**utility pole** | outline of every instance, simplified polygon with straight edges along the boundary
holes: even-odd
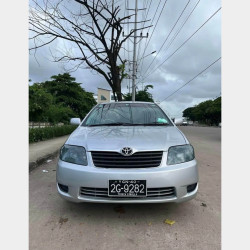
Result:
[[[134,36],[134,40],[133,57],[133,66],[132,83],[132,101],[135,101],[135,94],[136,86],[135,82],[136,76],[136,53],[137,37],[137,20],[138,4],[138,0],[135,0],[135,18],[134,29],[135,31]]]
[[[147,8],[138,9],[138,0],[135,0],[135,9],[126,8],[128,9],[126,10],[131,10],[135,11],[134,28],[134,33],[132,37],[134,38],[133,45],[133,62],[132,60],[133,65],[132,72],[133,70],[131,77],[130,75],[126,78],[131,79],[132,79],[132,101],[135,101],[136,83],[137,75],[137,60],[136,56],[137,38],[141,38],[140,39],[149,37],[148,36],[148,32],[146,36],[143,36],[142,31],[138,37],[137,34],[137,25],[138,23],[137,18],[137,14],[139,10],[144,10]],[[138,29],[140,30],[152,27],[152,25],[145,27]],[[150,21],[151,20],[144,20],[139,22],[142,23]],[[129,81],[129,86],[130,84],[130,79]],[[124,32],[123,35],[124,37]],[[130,90],[130,85],[129,88]]]
[[[127,63],[128,67],[128,76],[126,77],[129,81],[128,90],[129,88],[129,95],[131,92],[131,79],[133,79],[133,77],[130,72],[133,72],[133,69],[131,69],[131,64],[133,64],[133,62],[132,61],[128,61]]]

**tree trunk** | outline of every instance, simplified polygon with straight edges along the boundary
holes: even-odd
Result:
[[[111,62],[111,64],[113,67],[111,70],[113,78],[112,76],[112,78],[113,82],[112,80],[113,86],[113,92],[115,92],[116,96],[118,101],[122,101],[121,86],[121,82],[119,69],[116,65],[115,63]]]
[[[116,93],[114,89],[112,88],[113,96],[116,103],[117,100]]]
[[[118,94],[117,92],[117,95],[118,101],[122,101],[122,95],[120,91]]]
[[[114,82],[116,95],[118,100],[118,101],[122,101],[121,85],[121,80],[118,76],[116,79],[116,82]]]

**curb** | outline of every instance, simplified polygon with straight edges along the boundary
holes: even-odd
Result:
[[[29,162],[29,172],[30,172],[45,162],[50,158],[52,158],[56,157],[60,150],[59,148],[58,150],[57,150],[52,153],[51,153],[39,158],[34,162]]]

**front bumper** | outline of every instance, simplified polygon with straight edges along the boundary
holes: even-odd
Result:
[[[198,174],[197,161],[193,160],[189,162],[169,166],[165,165],[152,168],[136,168],[130,169],[98,168],[92,165],[90,166],[83,166],[69,163],[59,160],[57,167],[57,188],[60,196],[67,200],[74,202],[88,202],[111,203],[154,203],[177,202],[183,202],[192,199],[196,196],[198,190]],[[175,195],[168,197],[157,197],[131,198],[105,197],[94,197],[96,196],[89,197],[80,194],[80,187],[97,188],[103,188],[107,189],[109,180],[146,180],[147,184],[147,188],[160,188],[175,187]],[[196,187],[192,192],[187,192],[187,186],[196,183],[197,183]],[[64,192],[59,188],[58,183],[68,186],[68,192]]]

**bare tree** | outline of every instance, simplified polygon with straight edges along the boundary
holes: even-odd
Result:
[[[66,63],[73,62],[74,64],[73,70],[80,68],[89,68],[102,75],[106,80],[110,86],[113,92],[115,100],[122,100],[121,85],[122,80],[126,76],[125,71],[125,64],[126,60],[121,58],[120,53],[125,41],[132,36],[135,30],[131,30],[129,34],[123,35],[123,25],[134,15],[119,17],[120,7],[114,5],[114,1],[98,0],[94,0],[90,1],[86,0],[65,0],[53,1],[45,0],[41,1],[35,0],[31,1],[29,22],[30,24],[30,33],[33,44],[30,50],[34,50],[51,44],[57,39],[67,41],[67,45],[70,45],[70,49],[63,51],[58,55],[53,54],[54,61]],[[148,28],[148,27],[136,29],[138,30]]]

